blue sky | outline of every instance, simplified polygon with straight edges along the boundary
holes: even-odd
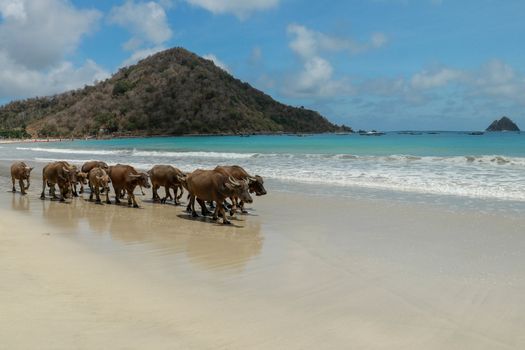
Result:
[[[210,59],[235,76],[270,94],[279,101],[316,109],[332,121],[357,128],[391,130],[410,129],[482,130],[495,118],[506,114],[525,128],[525,25],[522,18],[525,8],[524,1],[460,0],[360,0],[350,1],[250,0],[162,0],[150,1],[128,0],[0,0],[0,101],[53,94],[104,79],[121,67],[160,50],[179,45]]]

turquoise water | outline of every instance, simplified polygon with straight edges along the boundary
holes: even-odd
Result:
[[[409,135],[392,132],[380,137],[354,135],[316,135],[300,137],[296,136],[261,136],[239,137],[234,136],[214,137],[184,137],[123,139],[65,142],[58,144],[53,144],[49,147],[84,149],[106,149],[110,150],[127,149],[135,149],[165,151],[200,151],[254,153],[337,154],[370,155],[388,155],[401,154],[421,156],[498,155],[520,157],[525,157],[525,133],[490,133],[480,136],[474,136],[458,132],[443,132],[436,134]]]
[[[525,204],[525,134],[513,133],[489,133],[479,136],[456,132],[425,133],[410,135],[393,132],[382,136],[339,135],[287,136],[213,137],[179,137],[94,140],[8,145],[2,145],[1,159],[6,160],[22,159],[27,161],[44,163],[55,160],[66,160],[79,165],[88,160],[101,160],[111,163],[126,163],[141,169],[148,169],[157,164],[171,164],[185,171],[191,171],[197,168],[212,168],[219,164],[237,164],[246,168],[250,173],[261,175],[277,189],[295,191],[344,195],[390,193],[405,194],[434,201],[435,196],[446,196],[471,200],[494,200]]]

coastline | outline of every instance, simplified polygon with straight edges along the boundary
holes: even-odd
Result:
[[[524,217],[511,217],[383,201],[321,197],[275,192],[256,198],[250,216],[239,215],[232,226],[218,225],[204,219],[190,219],[180,206],[149,204],[149,194],[143,200],[143,209],[98,205],[79,199],[67,204],[37,199],[38,181],[34,185],[28,197],[7,193],[0,193],[0,265],[2,312],[0,316],[0,338],[6,348],[79,349],[100,348],[158,348],[226,349],[309,348],[341,349],[351,344],[358,348],[393,349],[419,348],[432,349],[506,349],[524,347],[523,326],[525,275],[521,267],[525,261]]]
[[[55,138],[48,139],[42,138],[34,138],[36,139],[30,138],[32,139],[0,139],[0,144],[8,144],[29,143],[40,143],[61,142],[65,142],[72,141],[71,139]]]

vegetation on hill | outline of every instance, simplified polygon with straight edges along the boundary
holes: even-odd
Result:
[[[95,85],[49,97],[34,98],[12,102],[0,108],[0,129],[7,131],[17,130],[41,137],[75,137],[117,135],[163,135],[208,134],[284,133],[311,133],[351,131],[348,127],[334,125],[318,113],[307,109],[291,107],[275,101],[269,96],[232,76],[209,61],[181,48],[174,48],[153,55],[132,66],[123,68],[110,78]]]

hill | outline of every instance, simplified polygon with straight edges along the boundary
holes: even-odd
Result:
[[[491,124],[486,130],[487,131],[520,131],[520,130],[516,124],[510,119],[509,118],[504,116],[500,120],[496,120],[493,122]]]
[[[34,137],[76,137],[112,135],[164,135],[209,134],[270,133],[312,133],[349,131],[349,128],[336,126],[315,111],[285,105],[274,100],[266,94],[235,78],[209,61],[181,48],[173,48],[148,57],[137,64],[121,69],[109,79],[91,86],[49,97],[34,98],[12,102],[0,108],[0,134],[24,134],[25,130]]]

